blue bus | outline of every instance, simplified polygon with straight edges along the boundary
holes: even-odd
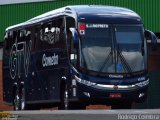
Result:
[[[147,90],[149,82],[147,59],[147,42],[146,37],[151,40],[153,50],[155,49],[157,40],[155,34],[149,30],[145,30],[142,20],[139,15],[131,10],[125,8],[109,6],[83,5],[76,5],[74,6],[68,6],[51,11],[33,18],[27,21],[7,28],[4,37],[3,64],[3,96],[5,103],[14,105],[14,110],[22,110],[56,106],[60,109],[84,109],[89,104],[101,104],[110,105],[114,108],[130,108],[133,101],[134,102],[143,102],[147,96]]]

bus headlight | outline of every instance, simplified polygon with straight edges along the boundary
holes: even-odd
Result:
[[[96,83],[89,81],[79,78],[76,76],[75,75],[75,79],[80,83],[88,86],[92,86],[96,85]]]
[[[139,98],[141,98],[146,94],[144,93],[140,93],[139,96]]]
[[[141,87],[145,86],[149,84],[149,79],[145,80],[147,81],[140,82],[136,84],[137,86]]]

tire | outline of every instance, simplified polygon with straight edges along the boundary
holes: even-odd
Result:
[[[66,85],[62,87],[61,92],[61,96],[60,94],[61,98],[61,103],[59,109],[62,110],[68,110],[70,108],[69,101],[68,90]]]
[[[82,102],[77,102],[71,103],[69,100],[69,94],[67,86],[66,85],[62,87],[61,92],[61,101],[59,109],[62,110],[82,110],[86,109],[86,105],[81,103]]]
[[[19,107],[20,105],[20,110],[27,110],[27,107],[25,97],[25,89],[23,87],[20,92],[20,103]]]
[[[20,100],[19,91],[17,89],[16,92],[14,94],[13,102],[14,110],[16,111],[20,110]]]

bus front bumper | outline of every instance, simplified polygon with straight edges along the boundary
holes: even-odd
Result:
[[[147,96],[147,90],[149,82],[149,79],[135,84],[133,85],[112,85],[98,84],[83,80],[77,77],[76,76],[77,84],[77,97],[82,100],[85,100],[98,102],[108,102],[114,100],[122,100],[131,101],[140,102],[145,100]]]

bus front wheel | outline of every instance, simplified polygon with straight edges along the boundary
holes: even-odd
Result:
[[[65,110],[69,109],[69,101],[68,90],[66,85],[64,85],[61,90],[61,103],[60,108],[61,110]]]

